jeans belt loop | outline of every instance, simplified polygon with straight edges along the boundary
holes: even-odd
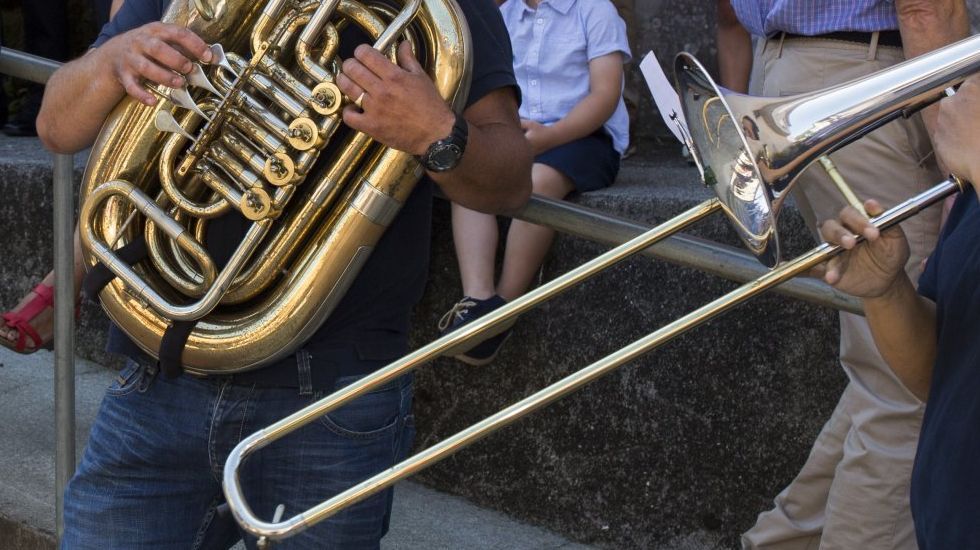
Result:
[[[138,384],[137,391],[140,393],[145,393],[150,387],[155,380],[156,377],[159,372],[159,368],[155,362],[154,363],[146,364],[139,363],[139,370],[138,375],[140,378]]]

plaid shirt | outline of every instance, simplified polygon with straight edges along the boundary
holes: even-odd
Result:
[[[767,36],[780,32],[811,36],[841,31],[855,31],[870,32],[898,29],[898,20],[893,0],[731,0],[732,5],[741,23],[754,35]]]

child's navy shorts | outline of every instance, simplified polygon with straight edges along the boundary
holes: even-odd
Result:
[[[586,192],[608,187],[614,182],[620,168],[620,154],[614,149],[611,137],[601,128],[596,132],[590,135],[549,150],[535,157],[534,162],[550,166],[569,178],[573,182],[576,192]]]

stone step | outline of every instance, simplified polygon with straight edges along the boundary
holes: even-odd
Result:
[[[54,548],[54,469],[53,354],[44,350],[30,356],[18,355],[0,348],[0,446],[0,548],[23,550],[48,550]],[[544,550],[560,548],[586,550],[588,546],[577,544],[551,532],[519,522],[501,513],[476,506],[464,499],[427,488],[412,482],[403,482],[396,486],[392,526],[382,545],[385,550],[444,549],[464,548],[494,550],[515,549]],[[104,389],[113,379],[114,371],[80,358],[76,367],[76,401],[78,454],[80,455]]]

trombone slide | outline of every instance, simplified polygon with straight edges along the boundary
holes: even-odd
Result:
[[[606,375],[625,363],[653,350],[676,337],[724,313],[747,300],[813,268],[844,251],[841,247],[824,243],[752,281],[682,317],[639,340],[516,403],[314,507],[283,522],[265,522],[256,518],[244,499],[237,472],[240,463],[252,453],[376,386],[392,380],[464,341],[471,336],[509,319],[571,285],[592,275],[613,257],[632,255],[652,244],[658,233],[676,232],[694,220],[684,218],[702,217],[721,207],[712,199],[667,223],[670,229],[657,228],[609,252],[458,331],[443,337],[401,360],[245,439],[231,452],[224,469],[224,490],[230,508],[241,526],[253,535],[278,540],[302,531],[333,515],[342,509],[421,471],[494,432]],[[892,208],[871,221],[876,227],[885,230],[960,191],[963,183],[954,177]]]

